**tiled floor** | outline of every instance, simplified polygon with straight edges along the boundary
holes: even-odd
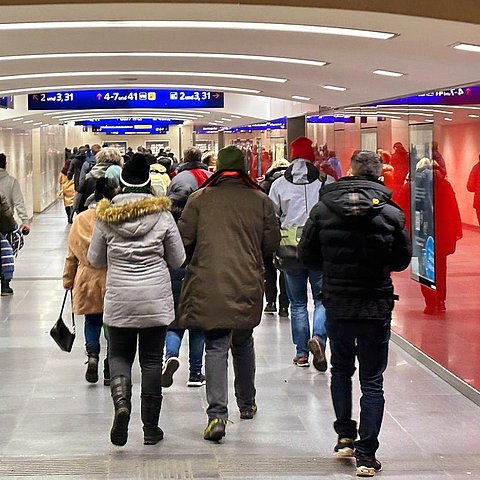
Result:
[[[25,248],[18,258],[13,297],[2,297],[0,307],[0,478],[105,479],[230,479],[257,480],[344,479],[355,478],[351,459],[340,461],[331,454],[336,438],[332,428],[333,413],[329,393],[329,374],[318,374],[314,369],[300,369],[290,364],[293,353],[288,322],[272,315],[265,318],[255,333],[258,364],[257,384],[259,412],[253,421],[240,421],[232,393],[230,399],[231,419],[225,440],[220,444],[212,444],[201,439],[205,421],[205,389],[186,388],[186,347],[182,352],[183,364],[176,376],[173,387],[165,391],[161,425],[165,432],[165,440],[156,446],[143,446],[139,412],[138,367],[135,371],[134,404],[128,444],[123,448],[113,447],[108,438],[112,415],[112,407],[108,389],[101,384],[89,385],[84,380],[83,336],[80,327],[73,353],[60,352],[47,333],[56,318],[62,295],[61,277],[67,230],[61,208],[55,207],[36,218]],[[386,411],[379,454],[385,468],[378,478],[427,480],[454,479],[480,479],[480,409],[392,345],[389,369],[386,376]]]

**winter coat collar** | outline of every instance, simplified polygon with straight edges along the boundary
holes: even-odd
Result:
[[[121,203],[117,205],[106,199],[102,199],[97,205],[96,210],[97,219],[98,219],[105,223],[116,224],[135,219],[151,214],[160,212],[169,211],[171,206],[171,200],[167,197],[152,197],[142,198],[133,202]]]
[[[202,162],[187,162],[189,163],[182,164],[178,169],[178,173],[183,172],[181,171],[196,169],[201,169],[208,170],[208,166]]]
[[[225,179],[229,178],[238,179],[242,180],[247,186],[251,188],[256,190],[263,191],[260,186],[256,183],[244,172],[240,170],[220,170],[215,173],[206,180],[201,187],[202,188],[215,186],[221,183]]]

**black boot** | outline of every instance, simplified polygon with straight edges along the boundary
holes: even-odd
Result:
[[[90,383],[98,383],[98,353],[91,352],[87,351],[88,358],[87,362],[87,369],[85,375],[85,379]]]
[[[144,445],[154,445],[163,439],[164,433],[158,426],[160,412],[162,401],[162,396],[155,396],[142,394],[141,401],[141,418],[143,423],[144,439]]]
[[[13,289],[9,286],[10,280],[3,280],[2,278],[1,283],[1,296],[10,296],[14,294]]]
[[[124,376],[118,376],[111,380],[111,393],[114,404],[115,412],[114,420],[110,434],[111,441],[114,445],[121,446],[126,444],[128,436],[128,426],[130,418],[131,406],[131,381]]]
[[[103,374],[104,380],[103,379],[104,386],[110,386],[110,372],[108,359],[107,356],[104,360]]]
[[[73,223],[73,207],[71,206],[66,206],[65,209],[67,215],[67,219],[69,224]]]

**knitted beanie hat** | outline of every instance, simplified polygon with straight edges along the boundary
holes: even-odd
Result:
[[[140,153],[135,153],[130,161],[126,162],[121,173],[121,182],[124,186],[131,187],[143,187],[148,185],[150,181],[150,168],[145,156]]]
[[[241,150],[235,146],[231,145],[220,150],[218,153],[216,168],[217,171],[222,170],[240,170],[245,172],[246,168],[244,156]]]
[[[290,143],[291,153],[290,157],[292,161],[298,158],[306,160],[313,162],[315,161],[315,154],[312,146],[313,142],[309,139],[305,137],[299,137]]]

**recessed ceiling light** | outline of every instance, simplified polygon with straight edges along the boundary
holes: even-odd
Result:
[[[15,122],[23,120],[24,117],[20,117],[18,118],[12,119],[12,122]]]
[[[424,119],[425,122],[432,123],[435,121],[431,119]]]
[[[471,115],[468,115],[468,117],[473,118],[480,118],[480,115],[473,114],[469,114]]]
[[[29,121],[22,122],[25,124],[33,123],[33,120],[27,120]]]
[[[469,44],[463,43],[458,43],[453,46],[454,50],[455,49],[472,52],[479,53],[480,53],[480,45]]]
[[[292,95],[291,98],[297,100],[303,101],[307,101],[311,100],[311,97],[302,96],[296,95]]]
[[[15,81],[27,79],[58,78],[97,76],[101,77],[106,76],[120,76],[126,74],[149,76],[165,76],[196,77],[219,78],[245,80],[250,80],[277,83],[284,83],[288,80],[283,78],[238,74],[223,73],[203,72],[186,72],[164,71],[82,71],[78,72],[56,72],[38,73],[0,76],[0,81]]]
[[[398,72],[383,70],[380,69],[373,71],[374,74],[392,77],[401,77],[405,75],[406,74]]]
[[[142,58],[197,58],[218,59],[239,60],[258,61],[279,63],[296,64],[321,67],[327,65],[328,62],[323,61],[284,57],[238,54],[208,53],[174,52],[80,52],[82,53],[72,52],[73,53],[35,54],[0,56],[0,62],[5,61],[21,61],[50,59],[99,58],[139,57]]]
[[[444,120],[447,121],[453,121],[453,119],[448,117],[445,117]]]
[[[210,85],[186,84],[76,84],[74,85],[50,86],[42,86],[16,89],[11,89],[1,90],[0,94],[17,94],[37,92],[43,92],[71,90],[93,89],[100,88],[104,89],[115,88],[151,88],[166,89],[170,88],[175,89],[200,89],[250,94],[256,94],[261,93],[261,90],[233,87],[215,85],[215,86]]]
[[[232,113],[231,117],[233,118],[240,119],[243,117],[237,115],[233,115]]]
[[[223,118],[223,117],[220,119],[228,122],[232,122],[232,119],[227,118]]]
[[[138,28],[143,29],[147,28],[186,29],[208,29],[258,31],[275,31],[297,33],[305,33],[346,36],[384,40],[398,36],[394,33],[364,30],[347,28],[311,25],[252,22],[219,22],[207,21],[137,20],[123,21],[111,20],[109,21],[82,21],[44,22],[4,23],[0,24],[0,30],[4,31],[21,30],[69,29],[116,28]]]
[[[323,88],[325,89],[337,91],[345,91],[348,89],[345,87],[336,86],[330,85],[324,85]]]
[[[43,123],[41,122],[37,122],[32,124],[35,126],[40,125]]]

